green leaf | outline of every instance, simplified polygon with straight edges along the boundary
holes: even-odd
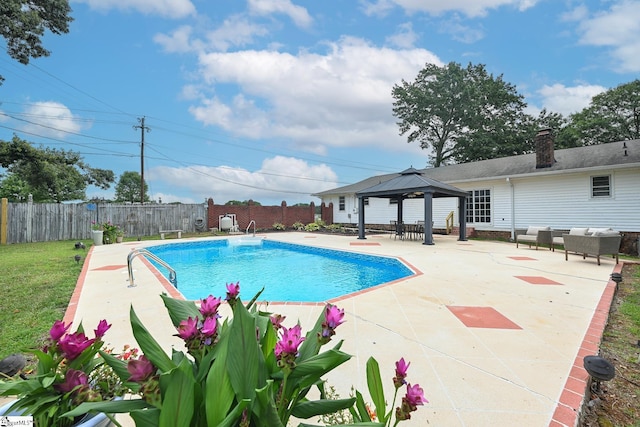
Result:
[[[217,426],[225,419],[234,399],[234,392],[232,387],[227,369],[227,357],[228,341],[224,335],[216,345],[216,349],[220,355],[211,366],[205,380],[205,406],[207,425],[212,426]]]
[[[292,415],[298,418],[307,419],[315,416],[333,413],[342,410],[350,408],[355,402],[357,398],[350,398],[346,399],[337,399],[333,400],[329,399],[323,399],[312,401],[299,402],[293,409]]]
[[[91,412],[118,413],[126,413],[138,410],[150,408],[153,407],[141,399],[134,399],[132,400],[118,400],[95,402],[84,402],[74,409],[63,414],[62,415],[66,417],[76,417]]]
[[[360,419],[364,421],[371,421],[368,410],[367,409],[362,394],[358,391],[356,389],[356,405],[355,405],[358,412],[359,418]]]
[[[136,427],[158,427],[159,423],[160,413],[160,409],[154,407],[143,411],[135,411],[130,413],[130,415],[136,424]]]
[[[193,374],[193,369],[190,361],[185,358],[178,366],[167,374],[160,375],[160,384],[163,396],[159,422],[159,427],[189,427],[194,414],[195,400],[195,388],[196,384]]]
[[[215,427],[234,427],[238,425],[241,418],[244,410],[252,401],[248,399],[243,399],[234,408],[224,420],[219,424]]]
[[[166,307],[174,327],[178,327],[181,321],[188,319],[190,317],[195,318],[202,317],[196,305],[193,301],[179,300],[163,294],[161,297],[165,306]]]
[[[233,309],[234,317],[229,329],[229,345],[227,359],[228,370],[231,384],[239,400],[247,398],[253,400],[256,389],[265,386],[266,376],[264,370],[264,360],[256,338],[256,323],[254,318],[241,303],[236,303]]]
[[[272,380],[268,380],[266,386],[260,389],[256,390],[257,401],[257,405],[254,405],[253,410],[259,421],[259,425],[270,427],[284,427],[282,421],[279,417],[276,405],[275,404],[275,397],[273,391],[273,386],[274,382]]]
[[[315,377],[315,380],[307,385],[311,385],[323,375],[339,366],[349,360],[352,356],[346,353],[332,349],[319,354],[297,364],[295,368],[291,373],[289,378],[292,379],[299,378],[305,376],[311,376]]]
[[[383,387],[379,369],[379,365],[375,358],[370,357],[367,362],[366,367],[367,383],[370,395],[373,401],[376,411],[381,422],[386,422],[386,406]]]
[[[326,307],[322,310],[313,328],[305,335],[305,339],[299,349],[299,355],[298,360],[303,361],[319,353],[321,346],[317,338],[322,329],[322,324],[325,319],[325,315]]]
[[[162,348],[143,325],[131,305],[130,312],[130,317],[133,334],[144,355],[158,368],[163,372],[168,372],[176,366]]]

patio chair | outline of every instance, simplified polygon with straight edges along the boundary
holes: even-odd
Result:
[[[528,244],[530,249],[534,243],[537,251],[540,245],[549,245],[549,249],[553,250],[553,243],[552,232],[550,227],[531,226],[526,229],[516,229],[515,232],[516,247],[519,247],[520,243]]]

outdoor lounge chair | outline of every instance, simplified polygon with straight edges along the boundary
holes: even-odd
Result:
[[[553,250],[552,239],[552,232],[550,227],[531,226],[526,229],[516,229],[515,232],[516,247],[519,247],[519,243],[528,244],[530,248],[535,244],[537,250],[540,245],[549,245],[550,250]]]
[[[588,254],[596,256],[598,265],[600,265],[600,255],[612,255],[618,264],[618,255],[622,237],[619,232],[612,230],[605,230],[603,231],[595,231],[588,235],[568,234],[563,235],[565,254],[565,260],[568,260],[568,252],[574,252],[583,255],[584,260]]]

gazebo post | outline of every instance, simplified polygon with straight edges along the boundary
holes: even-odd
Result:
[[[358,198],[358,239],[366,239],[365,234],[365,214],[364,197],[360,196]]]
[[[404,233],[403,226],[403,199],[402,195],[398,195],[396,199],[397,201],[397,213],[396,232],[396,236],[401,235],[399,236],[403,236],[403,231]]]
[[[423,245],[433,245],[433,230],[432,221],[433,215],[432,211],[433,199],[433,193],[429,192],[425,192],[424,197],[424,240]]]
[[[459,237],[458,241],[467,241],[466,234],[466,197],[459,197]]]

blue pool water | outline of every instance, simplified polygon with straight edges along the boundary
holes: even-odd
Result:
[[[194,242],[156,246],[146,248],[169,264],[177,272],[178,290],[188,299],[201,299],[211,295],[224,297],[227,283],[240,281],[241,297],[246,302],[264,287],[260,300],[273,301],[322,302],[377,285],[412,275],[412,271],[396,259],[264,240],[261,245],[229,245],[228,239],[202,242]],[[163,274],[169,275],[165,268],[157,266]]]

